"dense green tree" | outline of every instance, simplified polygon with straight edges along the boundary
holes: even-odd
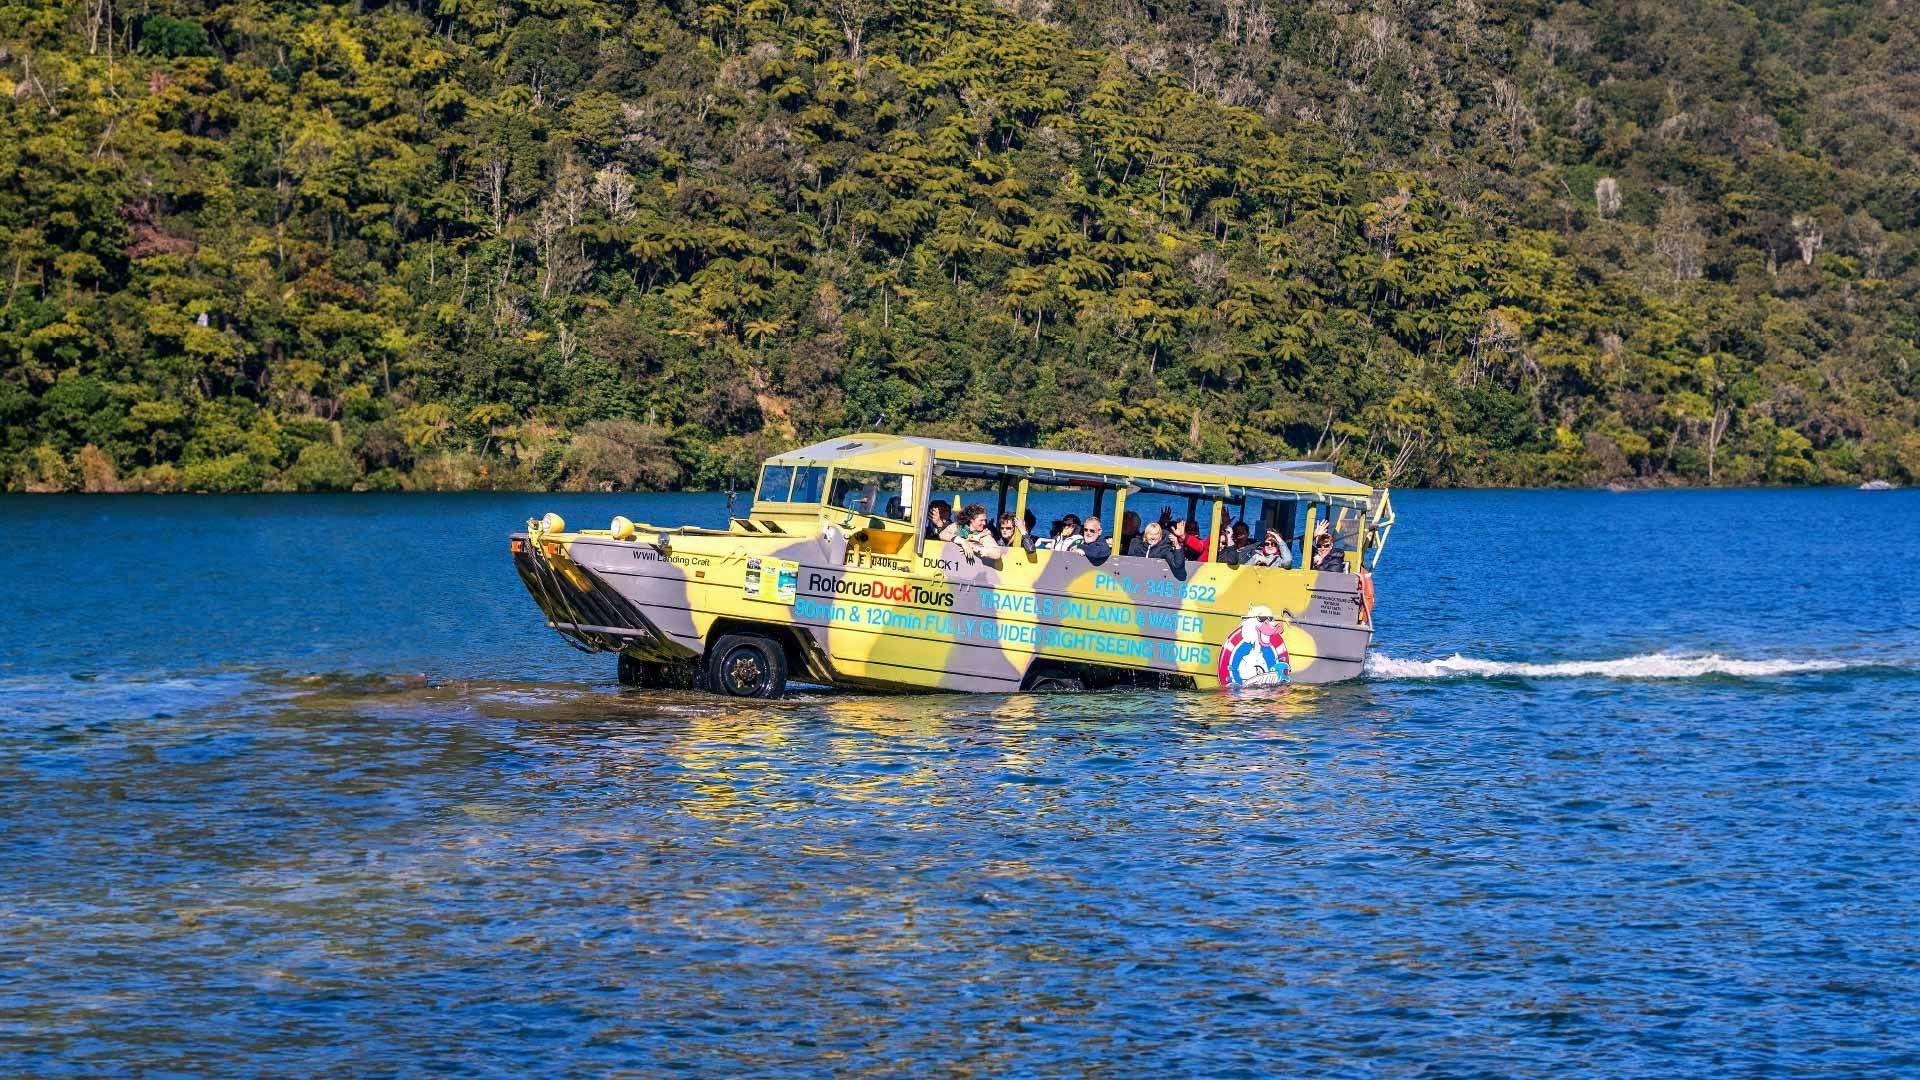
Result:
[[[1840,0],[1814,8],[1757,0],[1659,6],[1612,0],[1464,5],[1203,0],[1175,10],[1084,0],[1039,7],[968,0],[729,0],[700,7],[617,0],[315,4],[290,0],[145,0],[136,6],[0,1],[0,476],[12,490],[718,486],[745,480],[761,456],[796,441],[870,426],[1079,449],[1225,459],[1323,456],[1358,476],[1404,483],[1803,482],[1920,477],[1920,29],[1894,5]]]

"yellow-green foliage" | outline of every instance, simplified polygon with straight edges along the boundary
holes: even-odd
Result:
[[[780,445],[869,426],[1109,452],[1250,460],[1315,454],[1363,477],[1407,483],[1805,482],[1916,476],[1920,184],[1916,22],[1892,5],[1595,4],[1196,3],[1144,20],[1141,7],[1079,0],[1044,9],[974,0],[764,0],[698,6],[597,0],[409,5],[169,0],[139,8],[0,0],[0,475],[13,490],[719,486]]]

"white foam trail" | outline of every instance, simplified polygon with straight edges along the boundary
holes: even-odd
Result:
[[[1868,665],[1828,658],[1750,660],[1729,658],[1714,654],[1692,656],[1661,652],[1608,660],[1591,660],[1544,663],[1505,662],[1458,655],[1432,661],[1400,660],[1377,652],[1366,660],[1365,675],[1377,679],[1413,679],[1514,676],[1537,677],[1588,677],[1652,679],[1690,678],[1711,675],[1761,677],[1841,670]]]

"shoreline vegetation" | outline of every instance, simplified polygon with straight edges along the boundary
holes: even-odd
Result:
[[[0,486],[9,491],[712,490],[747,486],[764,456],[838,432],[878,430],[1147,457],[1227,462],[1313,457],[1375,484],[1414,487],[1812,485],[1920,479],[1920,21],[1882,1],[1779,2],[1200,0],[1175,11],[1106,0],[743,0],[698,6],[636,1],[358,3],[0,0]]]
[[[346,493],[420,494],[474,492],[596,494],[727,494],[730,490],[739,494],[743,505],[750,504],[759,462],[745,463],[732,478],[734,486],[648,486],[605,479],[549,485],[525,468],[499,468],[499,463],[464,454],[423,459],[413,472],[354,475],[344,471],[317,483],[298,468],[254,486],[191,486],[177,469],[150,470],[123,481],[107,467],[85,475],[79,469],[96,459],[83,447],[81,461],[58,483],[9,484],[0,494],[313,494]],[[1611,490],[1618,494],[1670,490],[1751,490],[1761,488],[1859,488],[1860,480],[1831,474],[1817,479],[1779,482],[1763,478],[1727,479],[1711,484],[1670,474],[1551,483],[1476,484],[1438,481],[1399,484],[1394,490]],[[1909,485],[1892,481],[1895,490]]]
[[[428,488],[416,487],[374,488],[363,484],[352,489],[304,490],[287,487],[268,487],[255,490],[200,492],[177,489],[162,491],[121,487],[112,490],[0,491],[0,497],[32,495],[74,496],[101,495],[166,498],[175,496],[236,495],[378,495],[397,496],[447,494],[556,495],[689,495],[724,496],[730,493],[723,489],[562,489],[501,486],[457,488]],[[1812,491],[1817,490],[1862,491],[1860,484],[1741,485],[1657,484],[1626,486],[1615,483],[1601,486],[1586,485],[1477,487],[1441,486],[1394,488],[1395,495],[1410,491],[1526,491],[1605,492],[1625,495],[1664,492],[1695,492]],[[743,516],[753,500],[752,490],[743,486],[735,492],[738,496],[737,511]],[[1875,491],[1903,491],[1909,489],[1896,485]]]

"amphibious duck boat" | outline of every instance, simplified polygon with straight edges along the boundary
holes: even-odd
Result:
[[[855,434],[792,450],[764,463],[750,510],[721,529],[636,524],[618,516],[604,529],[571,530],[552,513],[510,538],[516,568],[553,629],[582,650],[618,653],[622,683],[697,688],[738,696],[777,697],[789,681],[886,690],[1020,691],[1332,682],[1361,674],[1373,630],[1372,577],[1394,519],[1388,493],[1333,474],[1325,464],[1301,461],[1211,465],[1027,449],[880,434]],[[1021,538],[989,558],[929,526],[930,507],[975,504],[1023,522],[1032,502],[1057,506],[1068,496],[1106,524],[1112,547],[1052,550]],[[1199,522],[1208,557],[1188,562],[1124,554],[1129,538],[1111,536],[1157,515]],[[1272,531],[1285,540],[1285,562],[1242,566],[1215,541],[1237,521],[1256,539]],[[1310,569],[1313,537],[1331,535],[1335,550]]]

